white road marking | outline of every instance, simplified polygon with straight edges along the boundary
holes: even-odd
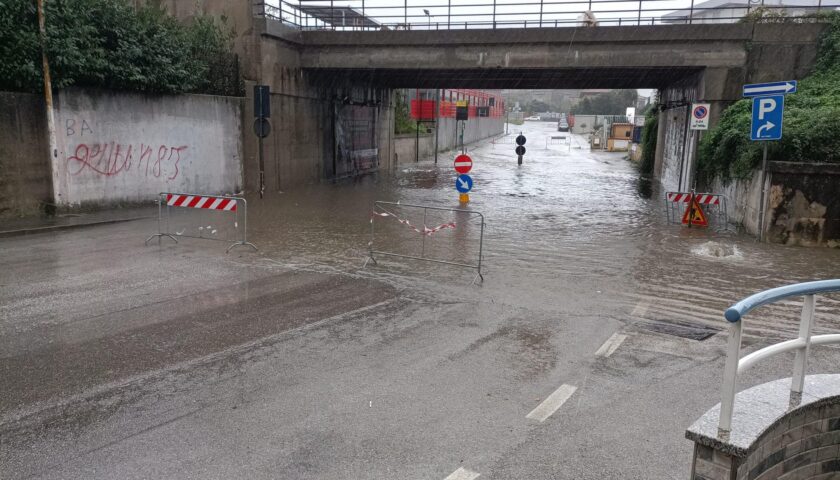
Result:
[[[473,480],[479,477],[480,475],[479,473],[473,472],[462,467],[461,467],[445,478],[444,480]]]
[[[617,350],[617,349],[621,344],[627,337],[627,335],[615,333],[608,339],[607,339],[595,353],[595,357],[608,357]]]
[[[526,416],[526,418],[538,420],[539,422],[543,422],[559,409],[574,393],[576,391],[577,387],[565,384],[563,384]]]
[[[631,311],[631,316],[638,317],[643,317],[648,309],[650,304],[647,302],[639,302],[634,308],[632,312]]]

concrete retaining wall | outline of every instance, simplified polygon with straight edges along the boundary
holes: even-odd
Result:
[[[768,214],[766,234],[769,241],[791,245],[840,247],[840,180],[840,164],[825,164],[782,162],[770,162],[769,169]]]
[[[413,134],[401,134],[394,137],[394,165],[416,162],[416,150],[419,149],[419,159],[425,159],[434,156],[434,134],[428,134],[420,135],[419,139]]]
[[[464,135],[464,144],[470,144],[500,134],[504,132],[504,118],[495,118],[483,117],[481,118],[471,118],[467,123]],[[453,118],[440,118],[439,151],[443,152],[457,148],[459,145],[459,140],[456,134],[456,120]],[[512,125],[511,129],[512,133],[516,127]]]
[[[56,97],[56,118],[58,155],[54,160],[57,177],[54,185],[56,204],[70,206],[89,203],[99,205],[153,200],[162,191],[210,194],[236,193],[242,188],[241,98],[194,95],[156,95],[90,90],[71,89],[60,91]]]
[[[765,224],[764,231],[767,241],[791,245],[840,247],[840,192],[837,188],[840,177],[840,165],[790,162],[770,162],[768,167]],[[727,186],[716,180],[711,191],[723,193],[727,197],[729,221],[743,226],[745,231],[753,235],[758,235],[761,194],[761,172],[757,169],[749,179],[733,181]]]
[[[758,231],[761,190],[761,171],[755,171],[750,179],[734,181],[726,185],[716,179],[709,191],[723,194],[727,201],[727,213],[730,222],[742,226],[747,233],[758,236]]]
[[[0,216],[18,216],[34,214],[42,210],[44,205],[51,202],[50,164],[48,160],[49,150],[46,132],[43,98],[39,95],[0,92]]]
[[[463,139],[466,145],[504,133],[504,118],[473,118],[468,121]],[[415,147],[416,139],[414,134],[394,135],[394,165],[416,162]],[[451,118],[442,118],[439,122],[438,152],[446,152],[456,149],[459,145],[456,133],[456,121]],[[419,154],[420,160],[428,159],[433,157],[435,140],[434,133],[419,136]],[[510,128],[515,129],[515,125]]]

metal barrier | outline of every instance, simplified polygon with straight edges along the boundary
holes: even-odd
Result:
[[[477,269],[477,273],[472,282],[473,284],[478,279],[484,280],[482,272],[483,242],[485,223],[483,214],[476,211],[380,201],[374,201],[370,222],[371,226],[370,239],[368,246],[368,258],[365,262],[365,267],[370,260],[377,264],[376,255],[391,256]],[[474,224],[475,219],[480,220],[479,229],[477,263],[470,263],[431,257],[427,255],[427,238],[438,232],[449,230],[454,230],[462,235],[466,235],[469,226]],[[399,230],[411,236],[416,240],[418,234],[420,239],[420,256],[406,253],[400,253],[377,248],[375,221],[377,217],[392,217],[395,221],[394,226],[401,225]],[[457,236],[455,241],[449,242],[448,246],[453,249],[453,253],[462,253],[474,247],[465,236]],[[433,228],[426,226],[429,219],[430,212],[448,212],[457,218],[449,218]],[[407,209],[418,212],[422,210],[422,227],[415,226],[409,219]],[[412,238],[407,239],[398,233],[396,237],[398,246],[410,246]]]
[[[551,136],[546,137],[546,144],[545,149],[548,150],[550,145],[567,145],[570,152],[571,151],[572,145],[572,138],[571,134],[562,135],[562,134],[549,135]]]
[[[666,215],[669,223],[681,223],[683,213],[690,203],[693,197],[702,207],[708,219],[713,220],[716,226],[724,228],[728,225],[727,204],[726,198],[724,195],[709,193],[681,192],[665,192],[665,198]]]
[[[763,359],[785,352],[796,351],[791,386],[791,401],[797,403],[803,390],[808,355],[811,345],[840,344],[840,334],[810,335],[814,322],[815,300],[816,294],[840,291],[840,279],[801,283],[780,287],[764,291],[746,298],[727,309],[724,316],[730,324],[729,336],[727,348],[727,357],[724,370],[721,407],[718,427],[719,433],[730,432],[737,382],[737,376]],[[798,338],[771,345],[740,358],[743,316],[755,308],[789,298],[804,296],[803,308],[801,314]]]
[[[258,250],[254,244],[247,241],[247,202],[243,197],[225,196],[201,195],[167,192],[159,193],[158,205],[159,209],[158,222],[158,233],[152,235],[146,239],[145,244],[157,236],[160,243],[160,238],[167,237],[178,243],[177,237],[184,237],[233,242],[227,249],[226,253],[236,246],[246,245]],[[232,232],[229,226],[208,224],[200,215],[190,219],[193,225],[180,225],[181,229],[173,231],[169,228],[172,223],[176,223],[173,218],[173,208],[182,209],[186,212],[198,210],[211,216],[210,221],[219,215],[224,213],[233,214]],[[164,204],[167,212],[164,218]],[[242,221],[240,229],[240,212]]]
[[[820,15],[822,11],[832,11],[840,5],[836,0],[820,0],[814,5],[792,7],[756,0],[733,6],[730,2],[712,7],[695,0],[676,6],[672,0],[639,0],[628,8],[628,0],[503,0],[462,2],[419,0],[386,3],[362,0],[255,0],[255,14],[304,30],[428,30],[573,27],[664,25],[733,23],[756,11],[772,19],[790,11],[794,12],[786,19],[800,23],[826,21]],[[753,21],[762,21],[762,15],[758,15]]]

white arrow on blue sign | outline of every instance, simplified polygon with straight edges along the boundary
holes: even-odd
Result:
[[[777,96],[757,97],[753,99],[751,134],[751,140],[755,141],[778,140],[782,138],[782,124],[784,105],[784,95],[775,95]]]
[[[751,97],[777,95],[783,95],[797,92],[797,81],[795,80],[765,83],[744,85],[743,88],[743,97]]]
[[[468,193],[472,189],[473,183],[472,179],[469,175],[463,174],[457,177],[455,183],[456,190],[461,193]]]

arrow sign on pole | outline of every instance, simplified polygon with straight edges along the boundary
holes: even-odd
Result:
[[[790,81],[775,82],[756,84],[743,85],[743,97],[750,97],[788,94],[797,92],[797,80],[788,80]]]
[[[463,174],[456,178],[455,186],[457,191],[461,193],[468,193],[472,189],[473,183],[472,179],[469,175]]]

